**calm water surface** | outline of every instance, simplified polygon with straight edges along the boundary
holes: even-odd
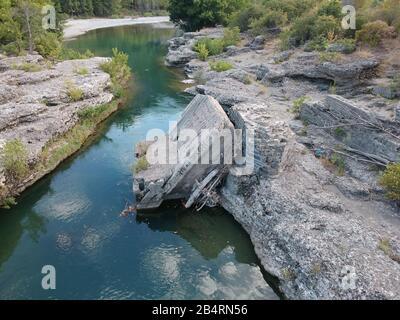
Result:
[[[132,201],[131,187],[132,183],[133,147],[137,142],[145,138],[147,130],[157,128],[167,130],[169,121],[177,119],[191,97],[181,94],[183,76],[176,70],[166,68],[163,64],[166,48],[166,41],[173,36],[175,31],[171,29],[158,29],[148,25],[123,27],[93,31],[69,43],[70,47],[92,50],[96,55],[110,56],[112,47],[116,47],[128,53],[134,74],[132,96],[127,105],[104,123],[98,135],[79,153],[64,163],[52,174],[42,180],[22,195],[17,206],[10,210],[0,212],[0,299],[236,299],[276,299],[277,297],[266,282],[248,236],[229,214],[221,210],[204,210],[201,214],[179,208],[162,208],[156,214],[123,218],[118,216],[128,200]],[[41,288],[41,270],[43,265],[54,265],[57,272],[57,290],[46,291]]]

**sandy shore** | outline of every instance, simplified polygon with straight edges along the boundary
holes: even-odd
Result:
[[[64,30],[64,39],[66,40],[74,38],[87,32],[92,30],[104,28],[121,26],[125,25],[146,24],[163,24],[169,23],[170,19],[169,16],[159,16],[155,17],[151,17],[129,18],[113,19],[103,18],[81,19],[70,19],[65,23]]]

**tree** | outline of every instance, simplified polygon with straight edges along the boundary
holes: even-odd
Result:
[[[21,11],[23,16],[25,28],[26,28],[28,36],[28,49],[30,54],[32,54],[34,45],[33,38],[32,25],[32,21],[35,9],[33,4],[26,0],[24,1],[19,1],[18,3],[18,7]]]
[[[22,35],[20,31],[18,23],[13,18],[11,0],[0,0],[0,44],[4,49],[4,46],[12,46],[16,52],[13,53],[18,53],[21,49],[22,41]]]
[[[227,22],[229,15],[245,5],[246,0],[170,0],[168,8],[170,15],[172,21],[180,25],[184,29],[190,31],[198,30],[204,27],[208,27]]]

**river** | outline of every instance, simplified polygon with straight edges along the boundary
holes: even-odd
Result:
[[[68,46],[82,50],[90,49],[98,56],[110,56],[112,47],[117,47],[129,54],[129,62],[133,71],[132,93],[127,104],[102,125],[97,135],[77,154],[66,161],[56,170],[23,193],[18,199],[18,205],[9,210],[0,210],[0,299],[278,299],[268,283],[268,276],[262,271],[249,237],[232,216],[220,209],[205,209],[200,213],[184,210],[179,205],[160,208],[156,213],[125,218],[119,216],[126,203],[132,201],[132,166],[134,161],[133,148],[136,143],[144,139],[148,130],[155,128],[167,130],[169,121],[176,120],[191,98],[182,93],[182,75],[179,71],[165,67],[163,61],[166,51],[166,41],[176,33],[173,29],[155,28],[149,25],[138,25],[97,30],[92,31],[68,43]],[[56,270],[56,290],[43,290],[41,286],[42,277],[41,270],[44,265],[53,265]]]

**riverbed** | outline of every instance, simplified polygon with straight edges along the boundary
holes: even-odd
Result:
[[[67,44],[84,52],[88,48],[100,56],[110,56],[113,46],[130,54],[129,63],[133,71],[130,98],[126,105],[102,125],[98,133],[78,154],[64,162],[58,169],[26,191],[18,200],[19,204],[10,210],[0,210],[0,299],[278,299],[268,283],[269,277],[263,272],[247,234],[231,215],[220,209],[206,209],[200,213],[182,209],[180,204],[171,204],[151,214],[121,217],[120,213],[128,203],[132,203],[132,170],[135,144],[145,138],[148,130],[156,128],[167,130],[170,121],[176,120],[191,98],[182,93],[184,75],[178,70],[165,67],[166,42],[177,32],[170,28],[155,28],[150,25],[134,25],[90,31]],[[56,290],[43,290],[41,286],[43,265],[53,265],[56,270]]]

